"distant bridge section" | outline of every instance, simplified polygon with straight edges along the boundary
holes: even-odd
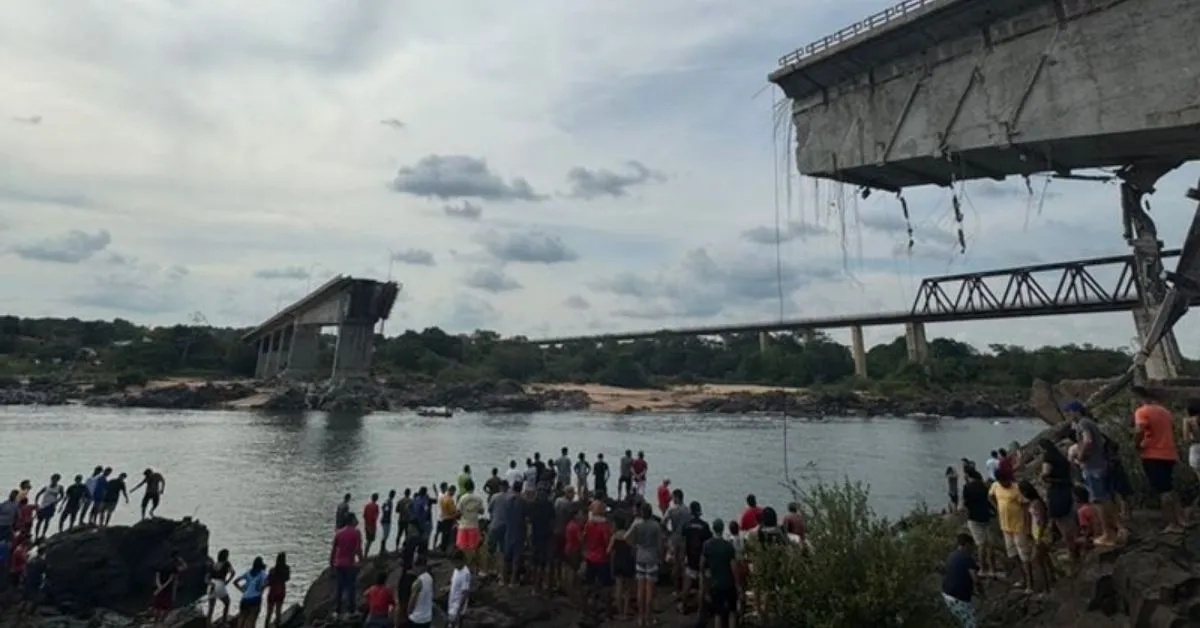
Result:
[[[540,346],[552,346],[583,342],[621,342],[672,337],[717,336],[728,334],[759,333],[763,345],[769,333],[850,328],[856,370],[861,376],[867,373],[862,327],[904,324],[910,361],[919,362],[926,358],[925,324],[1129,311],[1142,307],[1136,279],[1137,258],[1133,255],[1117,255],[1080,260],[926,278],[921,283],[911,308],[907,311],[821,317],[745,324],[728,324],[606,334],[542,338],[530,342]],[[1179,257],[1180,249],[1162,252],[1164,258]]]
[[[243,336],[243,341],[255,345],[258,350],[256,378],[264,379],[279,375],[302,379],[317,376],[320,332],[322,327],[337,327],[337,341],[331,374],[331,378],[361,378],[369,374],[373,350],[375,324],[389,316],[400,290],[399,283],[337,276],[294,303],[286,307]]]
[[[1194,0],[908,0],[782,57],[769,78],[791,99],[796,139],[796,164],[802,174],[887,190],[930,184],[948,186],[954,181],[1115,166],[1151,159],[1178,163],[1200,158],[1200,107],[1196,102],[1200,71],[1192,42],[1200,31],[1200,4]]]

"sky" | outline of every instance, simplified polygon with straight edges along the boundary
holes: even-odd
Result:
[[[0,248],[0,310],[24,316],[120,318],[153,325],[203,321],[222,326],[253,326],[335,274],[398,280],[404,288],[387,330],[438,326],[457,333],[481,328],[539,337],[908,310],[922,277],[1124,253],[1116,186],[1037,178],[966,184],[961,191],[965,253],[958,245],[950,190],[923,187],[905,192],[915,236],[910,249],[899,201],[886,193],[861,199],[852,188],[801,178],[790,165],[787,129],[775,113],[781,94],[765,81],[780,56],[890,5],[890,0],[630,1],[604,3],[360,0],[126,0],[7,2],[0,9]],[[1129,345],[1134,335],[1129,314],[933,325],[926,333],[976,343]],[[1193,211],[1183,195],[1199,171],[1187,166],[1163,179],[1151,203],[1167,246],[1178,246]],[[1178,330],[1184,353],[1200,338],[1200,325],[1185,319]],[[867,328],[868,343],[891,341],[901,328]]]

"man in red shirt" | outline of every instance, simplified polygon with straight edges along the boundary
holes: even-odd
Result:
[[[572,587],[574,580],[577,576],[582,559],[583,529],[587,514],[580,508],[574,514],[566,525],[563,540],[563,559],[566,569],[566,577],[562,578],[563,583],[568,589]]]
[[[670,478],[664,478],[657,489],[657,500],[661,516],[665,516],[667,511],[671,505],[671,501]]]
[[[793,502],[788,505],[788,512],[784,517],[782,522],[784,529],[788,534],[797,536],[799,539],[803,548],[806,540],[806,528],[803,516],[800,510],[800,504]]]
[[[593,592],[583,591],[581,598],[582,605],[586,614],[589,599],[595,591],[609,585],[611,577],[611,571],[608,559],[608,550],[612,534],[611,527],[604,516],[605,504],[597,500],[591,503],[589,520],[583,525],[582,536],[583,557],[585,562],[584,585],[592,588]]]
[[[357,527],[357,520],[353,515],[349,515],[342,526],[334,535],[330,556],[330,565],[334,570],[336,581],[336,594],[335,617],[339,617],[342,613],[345,604],[346,612],[354,612],[356,605],[356,597],[355,593],[358,567],[364,556],[361,535]]]
[[[746,498],[747,507],[743,512],[739,520],[739,526],[742,532],[746,533],[753,529],[758,527],[761,514],[763,509],[758,506],[755,494],[749,494]]]
[[[366,542],[364,553],[365,556],[369,556],[371,548],[376,537],[376,532],[380,514],[380,508],[378,503],[379,495],[378,493],[371,494],[369,502],[364,506],[363,513],[363,519]]]
[[[631,462],[631,468],[633,475],[633,483],[637,494],[645,497],[648,465],[643,451],[639,451],[636,458]]]
[[[392,590],[386,585],[388,575],[386,571],[382,571],[376,576],[375,584],[367,589],[363,595],[367,606],[367,618],[363,628],[391,628],[394,624],[399,626],[399,622],[393,621],[393,612],[398,605]]]

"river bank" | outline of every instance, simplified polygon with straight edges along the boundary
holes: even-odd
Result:
[[[895,398],[854,391],[836,393],[804,389],[725,384],[706,384],[648,389],[631,389],[591,384],[521,383],[509,380],[483,380],[459,383],[441,383],[400,379],[330,383],[298,383],[275,381],[212,381],[180,378],[156,380],[120,391],[95,391],[85,384],[38,382],[0,389],[0,405],[59,405],[72,403],[90,406],[171,409],[382,411],[434,407],[485,413],[525,413],[547,411],[588,411],[614,413],[671,413],[686,412],[719,414],[786,413],[796,416],[818,418],[829,416],[913,416],[999,418],[1032,416],[1027,394],[1022,391],[940,391]]]

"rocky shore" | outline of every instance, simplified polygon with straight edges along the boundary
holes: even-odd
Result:
[[[309,383],[278,381],[256,382],[165,381],[112,393],[94,394],[85,386],[62,383],[0,388],[0,405],[56,405],[75,403],[98,407],[198,410],[207,409],[259,409],[279,411],[319,410],[341,412],[392,411],[430,407],[447,408],[464,412],[521,413],[586,410],[621,413],[686,412],[719,414],[786,413],[799,417],[820,418],[831,416],[913,416],[998,418],[1034,416],[1027,395],[1015,390],[1005,393],[941,393],[923,398],[889,398],[858,392],[835,393],[750,386],[712,385],[654,389],[622,389],[591,385],[545,384],[526,385],[510,380],[484,380],[460,383],[437,383],[420,380],[396,379]]]

